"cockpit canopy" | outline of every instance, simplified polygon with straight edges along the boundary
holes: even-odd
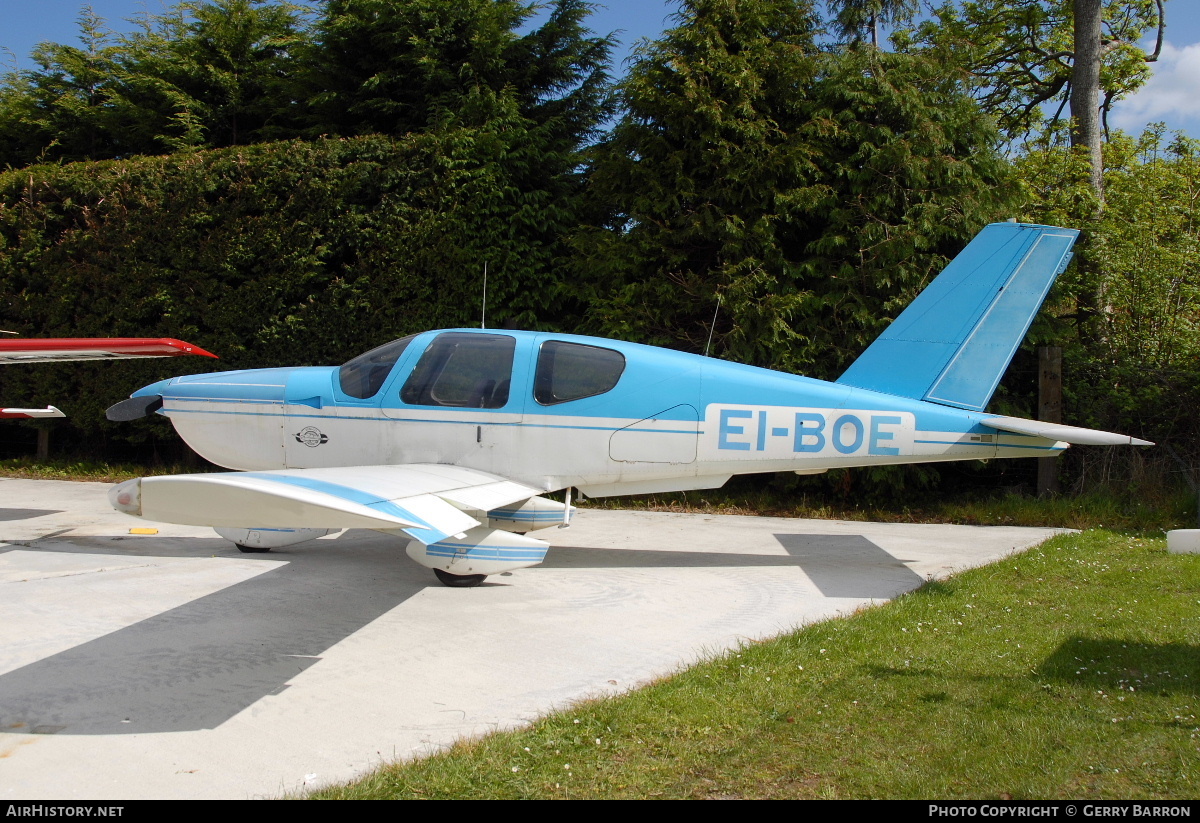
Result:
[[[509,334],[477,332],[443,332],[434,337],[404,381],[398,397],[406,405],[488,409],[501,409],[509,403],[517,338]],[[531,392],[538,405],[551,406],[606,393],[616,386],[626,366],[624,354],[609,348],[550,338],[539,345]],[[368,399],[378,394],[409,345],[419,335],[410,335],[366,352],[345,363],[338,372],[342,391],[353,398]]]

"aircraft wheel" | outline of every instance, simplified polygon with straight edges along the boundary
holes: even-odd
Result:
[[[270,551],[270,548],[257,547],[253,547],[242,544],[235,544],[241,553],[265,553]]]
[[[482,574],[464,575],[458,575],[439,569],[434,569],[435,574],[441,583],[449,587],[462,588],[466,588],[479,586],[485,580],[486,576]]]

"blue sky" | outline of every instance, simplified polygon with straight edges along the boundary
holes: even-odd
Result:
[[[1167,0],[1167,43],[1150,82],[1137,94],[1117,104],[1109,125],[1138,133],[1147,122],[1164,121],[1170,129],[1183,131],[1200,138],[1200,0]],[[29,53],[38,42],[47,41],[76,44],[78,32],[76,22],[83,4],[80,0],[0,0],[0,57],[5,68],[31,68]],[[592,28],[601,33],[617,32],[622,45],[615,57],[622,61],[639,39],[656,37],[669,22],[669,17],[676,7],[672,0],[605,0],[592,17]],[[93,0],[90,4],[113,31],[130,31],[135,27],[126,21],[143,12],[160,13],[166,5],[160,0]]]

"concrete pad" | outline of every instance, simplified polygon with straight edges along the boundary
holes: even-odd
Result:
[[[404,555],[404,541],[371,531],[352,531],[260,555],[243,555],[208,529],[146,523],[110,510],[104,484],[0,479],[0,788],[0,800],[270,797],[353,777],[385,761],[431,753],[461,737],[515,726],[585,697],[621,692],[717,652],[886,599],[954,571],[994,561],[1054,535],[1051,529],[860,523],[747,517],[583,510],[567,530],[543,530],[553,546],[544,565],[496,577],[476,589],[448,589]],[[158,525],[157,535],[131,535],[130,528]]]

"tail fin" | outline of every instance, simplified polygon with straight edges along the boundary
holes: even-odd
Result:
[[[840,376],[838,383],[976,411],[983,411],[1056,278],[1069,262],[1078,230],[1026,224],[999,223],[986,226],[971,242],[860,357]]]

